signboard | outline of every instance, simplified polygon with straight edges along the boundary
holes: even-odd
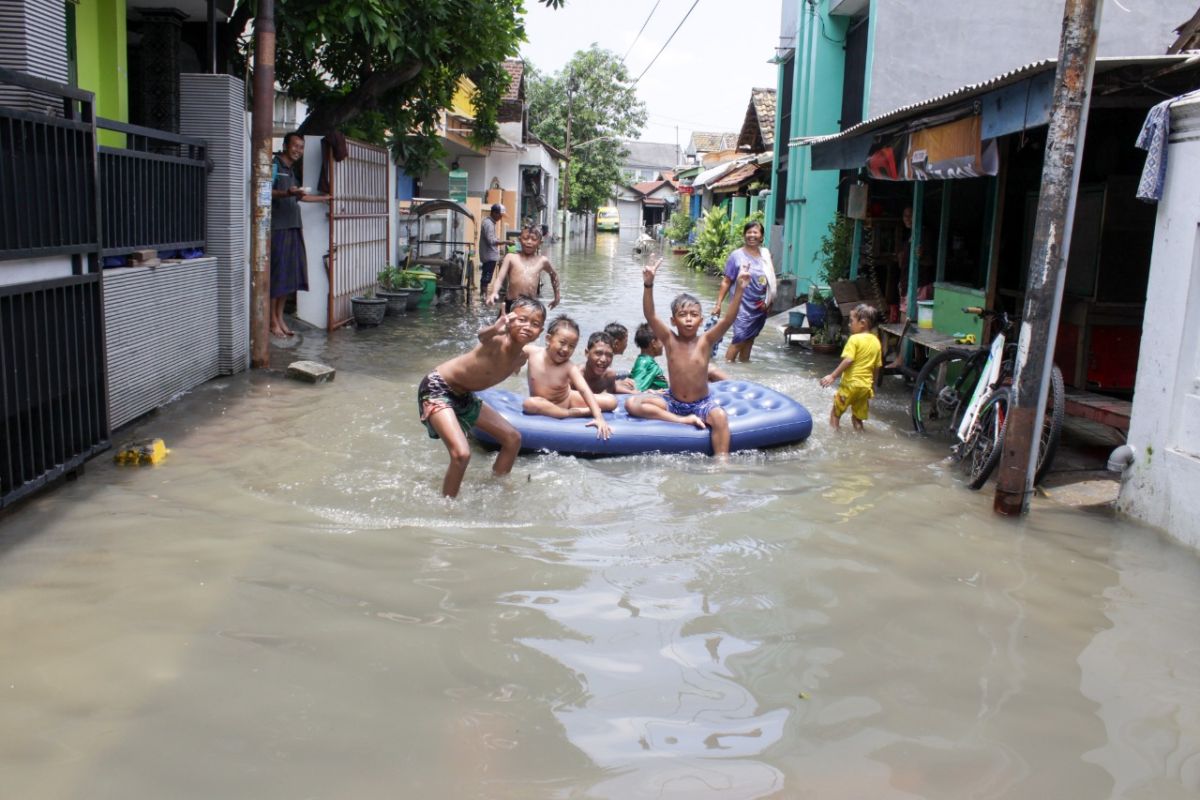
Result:
[[[449,171],[449,199],[461,203],[465,203],[467,198],[468,186],[468,171],[459,169]]]

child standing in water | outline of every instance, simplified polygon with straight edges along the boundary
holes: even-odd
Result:
[[[729,453],[730,437],[727,413],[714,403],[709,393],[708,372],[712,343],[719,340],[733,323],[745,288],[750,279],[749,267],[743,265],[737,277],[737,287],[729,310],[714,327],[701,333],[703,318],[699,300],[688,294],[679,294],[671,303],[673,331],[655,314],[653,288],[656,271],[663,261],[659,259],[643,268],[643,312],[653,333],[664,344],[670,388],[662,395],[638,395],[626,401],[626,410],[632,416],[689,424],[701,429],[711,428],[713,454],[722,458]]]
[[[505,309],[510,310],[515,298],[525,295],[536,298],[539,293],[541,272],[548,273],[553,291],[553,298],[548,308],[553,309],[561,302],[558,274],[547,257],[538,252],[542,239],[541,228],[530,224],[520,232],[520,252],[506,254],[491,284],[486,302],[489,306],[496,302],[500,289],[507,281]]]
[[[863,422],[869,417],[869,401],[874,395],[874,387],[882,365],[881,340],[872,332],[878,322],[878,312],[874,307],[861,303],[850,312],[850,325],[851,335],[844,346],[841,362],[835,370],[821,379],[822,387],[829,387],[841,375],[841,382],[835,396],[830,418],[831,427],[835,430],[840,429],[840,419],[848,407],[852,410],[852,427],[858,431],[864,430]]]
[[[608,439],[611,431],[601,412],[616,409],[616,399],[610,394],[594,395],[577,366],[570,361],[578,342],[579,326],[567,315],[559,315],[551,324],[547,333],[547,343],[545,348],[529,344],[525,349],[528,359],[528,384],[530,396],[524,401],[523,409],[526,414],[539,414],[557,418],[592,416],[592,420],[587,425],[597,428],[597,438]]]
[[[418,388],[418,410],[430,437],[443,439],[451,460],[443,480],[442,491],[445,496],[456,497],[471,456],[467,435],[476,426],[500,442],[501,448],[493,467],[493,475],[504,475],[510,472],[520,448],[521,434],[497,412],[482,402],[474,393],[498,384],[519,368],[526,359],[524,348],[539,337],[544,325],[546,312],[542,303],[534,298],[520,297],[513,302],[511,312],[500,315],[495,322],[477,333],[479,342],[470,352],[458,356],[438,366],[422,380]]]

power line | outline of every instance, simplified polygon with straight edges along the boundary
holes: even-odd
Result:
[[[698,4],[699,0],[694,0],[694,2],[670,36],[655,56],[639,76],[634,80],[633,84],[637,84],[653,65],[657,59],[670,43],[678,31]]]
[[[622,56],[621,61],[624,62],[645,29],[648,23],[654,14],[661,1],[662,0],[656,0],[655,4],[634,39],[626,53]]]

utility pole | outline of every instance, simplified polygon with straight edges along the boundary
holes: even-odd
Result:
[[[251,306],[250,329],[252,368],[266,368],[269,364],[269,330],[270,254],[272,182],[271,177],[271,153],[275,72],[275,37],[274,0],[258,0],[258,9],[255,19],[255,43],[252,121],[252,173],[253,197],[251,249]]]
[[[1100,18],[1103,0],[1066,0],[1059,58],[1056,69],[1055,90],[1047,140],[1013,386],[1013,394],[1005,427],[999,474],[994,499],[994,512],[1008,516],[1020,515],[1028,511],[1053,364],[1057,328],[1063,294],[1092,83]]]
[[[571,135],[572,117],[573,73],[568,75],[567,88],[567,116],[565,132],[565,144],[564,153],[566,157],[566,169],[562,181],[563,190],[562,205],[563,216],[562,231],[562,239],[565,246],[569,239],[569,191],[571,160]]]

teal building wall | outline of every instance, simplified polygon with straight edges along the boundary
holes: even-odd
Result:
[[[821,237],[837,211],[838,171],[812,171],[810,147],[790,146],[790,141],[799,137],[830,134],[839,131],[845,59],[843,46],[850,19],[829,14],[830,0],[823,0],[810,4],[804,0],[783,0],[797,5],[792,84],[790,130],[776,130],[775,163],[779,165],[782,153],[788,153],[787,186],[772,186],[772,205],[786,202],[783,230],[783,272],[797,276],[797,291],[804,294],[817,279],[817,254]],[[780,66],[777,95],[783,103],[784,70],[789,66],[785,60]]]

